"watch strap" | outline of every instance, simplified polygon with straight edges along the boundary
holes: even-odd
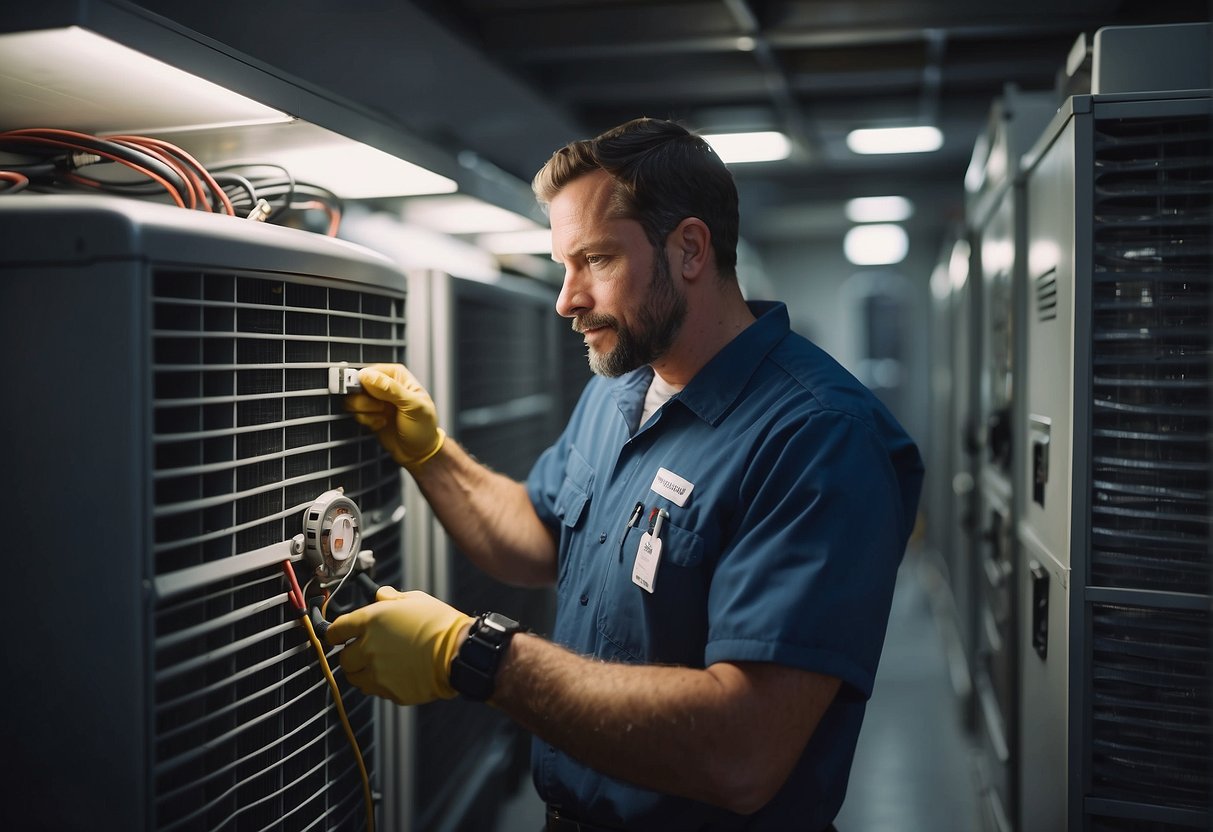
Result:
[[[486,613],[479,616],[472,624],[466,638],[453,659],[450,670],[450,685],[465,697],[477,701],[487,701],[494,693],[495,683],[501,660],[512,637],[524,629],[518,622],[498,613]]]

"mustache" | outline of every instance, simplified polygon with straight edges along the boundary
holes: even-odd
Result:
[[[607,327],[614,328],[618,325],[614,316],[602,314],[588,313],[572,319],[571,329],[579,334],[583,334],[588,329],[593,329]]]

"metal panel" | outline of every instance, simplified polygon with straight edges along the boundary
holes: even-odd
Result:
[[[6,408],[5,432],[30,448],[5,467],[9,488],[23,490],[22,521],[44,532],[35,543],[44,575],[28,576],[31,588],[52,578],[83,590],[77,606],[71,590],[56,600],[35,592],[18,593],[10,607],[18,619],[43,620],[34,650],[17,652],[11,667],[18,678],[40,675],[48,689],[14,703],[24,718],[6,728],[7,746],[36,764],[22,804],[38,812],[32,827],[78,828],[97,818],[126,829],[306,829],[325,818],[331,829],[360,829],[366,817],[361,779],[310,644],[288,608],[283,567],[293,556],[287,541],[302,530],[303,511],[320,492],[340,486],[364,508],[364,546],[375,550],[377,579],[392,581],[401,569],[400,481],[391,459],[344,412],[326,387],[329,363],[399,359],[404,347],[402,278],[368,252],[303,233],[120,200],[44,198],[0,201],[1,279],[30,313],[5,332],[6,356],[25,367],[51,366],[28,376],[27,389],[38,407]],[[343,698],[374,781],[391,770],[374,704],[343,683]],[[67,600],[62,613],[46,617],[43,606]]]
[[[1078,100],[1033,153],[1028,183],[1030,279],[1036,302],[1028,333],[1028,425],[1020,486],[1026,497],[1018,533],[1024,550],[1022,589],[1023,736],[1040,757],[1022,769],[1024,827],[1093,830],[1207,828],[1210,781],[1210,467],[1210,307],[1209,182],[1213,147],[1206,95]],[[1067,759],[1068,787],[1039,772],[1058,758]],[[1069,610],[1068,632],[1057,633],[1059,603]]]

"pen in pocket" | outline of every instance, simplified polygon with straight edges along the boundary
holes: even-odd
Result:
[[[624,529],[618,546],[620,562],[623,558],[623,549],[626,539],[628,531],[636,525],[644,509],[643,503],[638,501],[635,505]]]

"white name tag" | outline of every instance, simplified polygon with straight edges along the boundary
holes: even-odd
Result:
[[[680,507],[684,507],[695,484],[664,468],[659,469],[650,488],[653,492],[670,500]]]
[[[632,576],[633,583],[650,593],[654,592],[662,545],[662,541],[646,532],[642,535],[636,556]]]

